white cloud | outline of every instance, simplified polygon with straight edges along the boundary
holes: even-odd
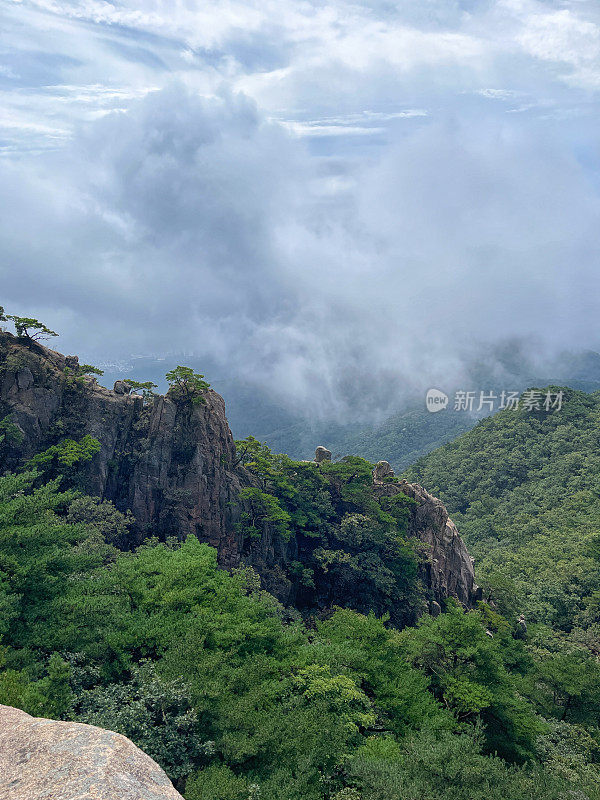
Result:
[[[42,313],[55,328],[64,321],[68,346],[118,356],[134,351],[192,350],[225,365],[230,374],[261,377],[274,393],[317,413],[365,414],[365,406],[355,407],[355,380],[390,389],[370,402],[370,412],[391,410],[401,392],[438,380],[460,365],[475,344],[514,336],[537,337],[554,344],[590,341],[596,334],[596,312],[589,302],[599,275],[596,224],[600,204],[583,171],[557,137],[540,138],[543,128],[505,122],[500,126],[433,121],[370,160],[352,165],[317,161],[279,123],[271,122],[246,98],[226,93],[208,100],[175,85],[136,102],[127,113],[113,113],[98,121],[63,154],[50,154],[35,169],[23,164],[7,168],[2,182],[6,212],[0,224],[4,253],[5,305]]]
[[[598,23],[593,4],[524,0],[427,0],[420,3],[267,0],[74,2],[65,0],[26,0],[6,6],[1,43],[11,72],[1,72],[0,180],[4,305],[39,314],[65,333],[64,346],[108,357],[182,349],[209,355],[234,374],[258,375],[292,402],[331,413],[384,409],[408,386],[434,382],[460,366],[477,343],[518,335],[549,343],[594,346],[598,340],[592,299],[599,272],[597,230],[599,168],[595,129]],[[378,392],[367,404],[364,387],[372,381]]]
[[[564,75],[567,81],[587,87],[600,88],[600,27],[592,22],[580,19],[569,8],[550,13],[536,13],[528,15],[521,30],[517,36],[517,40],[527,53],[546,61],[562,63],[572,68]]]

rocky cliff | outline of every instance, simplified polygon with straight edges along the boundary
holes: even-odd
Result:
[[[228,568],[249,562],[261,575],[265,587],[285,602],[295,602],[296,587],[287,567],[299,558],[300,543],[294,538],[285,542],[266,527],[259,541],[245,542],[236,525],[244,508],[238,497],[241,487],[252,485],[253,478],[237,463],[233,438],[227,423],[223,399],[209,388],[204,394],[205,404],[191,405],[163,395],[144,405],[141,397],[117,393],[99,386],[93,378],[77,378],[78,362],[75,356],[64,356],[41,345],[2,332],[0,336],[0,420],[8,419],[20,430],[20,442],[11,444],[7,437],[0,448],[1,470],[17,468],[37,453],[66,438],[79,439],[87,434],[99,441],[100,449],[84,467],[80,479],[86,492],[113,501],[120,510],[130,509],[134,516],[131,544],[139,543],[146,535],[186,537],[191,534],[217,548],[220,563]],[[375,495],[403,492],[414,500],[408,532],[423,542],[425,555],[421,573],[429,598],[439,602],[451,595],[470,606],[476,590],[471,559],[442,503],[417,485],[379,481],[376,472],[373,488]]]
[[[480,592],[475,582],[473,562],[463,541],[442,502],[430,494],[420,485],[402,481],[396,484],[388,483],[375,483],[374,490],[376,494],[392,496],[400,492],[407,495],[416,502],[409,524],[409,533],[422,541],[427,549],[427,557],[421,565],[422,579],[424,584],[431,589],[432,596],[438,604],[446,598],[455,597],[468,606],[479,597]]]
[[[235,459],[235,446],[226,419],[223,399],[211,389],[205,392],[205,403],[195,406],[178,403],[162,395],[146,406],[140,396],[118,394],[99,385],[91,378],[75,379],[78,358],[65,356],[35,343],[24,343],[9,334],[1,334],[0,339],[0,419],[7,415],[23,434],[19,444],[5,450],[3,468],[13,468],[23,464],[28,458],[67,437],[77,439],[89,434],[100,443],[100,450],[84,469],[84,489],[90,493],[113,501],[118,508],[131,510],[135,518],[134,539],[139,542],[147,535],[186,537],[192,533],[220,550],[224,563],[235,562],[236,543],[231,539],[236,510],[235,500],[240,487],[240,471],[227,468]]]
[[[167,776],[157,764],[124,736],[89,725],[35,718],[15,708],[0,705],[0,800],[120,800],[182,800],[181,796],[173,787]]]

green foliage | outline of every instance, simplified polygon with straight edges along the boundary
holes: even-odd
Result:
[[[189,800],[456,800],[563,800],[575,786],[578,800],[598,800],[599,666],[583,645],[569,649],[534,630],[525,642],[514,638],[514,626],[488,604],[467,613],[453,603],[436,619],[424,615],[417,627],[397,630],[391,624],[401,602],[403,587],[416,563],[404,534],[409,506],[402,501],[380,504],[369,489],[365,461],[348,461],[326,468],[294,462],[255,447],[253,473],[262,486],[247,502],[273,498],[290,531],[298,532],[303,557],[289,568],[305,592],[332,598],[337,582],[341,592],[357,591],[368,610],[382,603],[393,616],[364,615],[348,608],[332,610],[328,618],[304,624],[265,593],[255,572],[243,567],[230,574],[218,568],[215,551],[192,536],[180,544],[149,541],[134,551],[118,552],[111,543],[124,543],[130,518],[102,501],[59,490],[58,479],[39,486],[38,472],[0,477],[0,700],[35,714],[84,721],[124,733],[160,763]],[[596,618],[597,597],[587,605],[590,616]]]
[[[80,387],[85,386],[86,382],[84,378],[95,375],[103,375],[104,371],[90,364],[85,364],[81,365],[78,365],[74,368],[67,366],[64,369],[64,374],[69,387],[79,386]]]
[[[193,776],[187,781],[185,793],[186,800],[248,800],[249,790],[248,782],[245,778],[238,776],[227,766],[220,764],[213,764]]]
[[[266,527],[287,539],[292,535],[305,544],[303,567],[289,566],[288,577],[298,588],[297,604],[313,604],[316,595],[329,604],[348,604],[362,612],[390,613],[398,624],[413,620],[420,590],[417,579],[418,559],[415,544],[406,538],[409,510],[414,502],[401,492],[395,496],[376,499],[373,493],[373,465],[363,459],[347,457],[336,463],[295,462],[284,455],[273,454],[268,447],[252,437],[236,442],[238,464],[242,464],[260,486],[243,489],[240,496],[247,505],[237,529],[251,539],[261,536]]]
[[[24,435],[20,427],[13,422],[11,413],[0,420],[0,459],[4,461],[12,452],[18,455],[18,448],[23,440]]]
[[[34,318],[23,317],[2,313],[2,321],[11,320],[15,326],[16,334],[19,338],[23,338],[33,341],[38,341],[58,336],[58,334],[50,329],[38,320]]]
[[[497,753],[510,760],[524,761],[535,753],[535,738],[544,731],[530,704],[519,698],[519,682],[509,672],[505,664],[510,637],[506,637],[506,630],[493,633],[485,628],[483,616],[477,612],[464,613],[456,604],[450,603],[447,612],[435,618],[425,616],[417,628],[403,632],[412,663],[430,676],[432,689],[436,697],[461,721],[481,720],[485,725],[486,748],[489,753]],[[517,643],[513,642],[510,649],[517,649]]]
[[[597,798],[598,794],[593,782],[575,784],[581,790],[577,794],[571,793],[573,784],[539,767],[510,767],[500,758],[482,754],[480,749],[483,737],[478,732],[459,735],[425,731],[420,734],[409,736],[399,749],[392,746],[383,747],[380,741],[370,740],[350,762],[350,774],[358,789],[360,800],[560,800],[568,797]]]
[[[479,576],[486,590],[490,589],[506,615],[524,611],[529,622],[543,623],[567,633],[578,627],[588,628],[595,623],[588,613],[593,593],[600,588],[600,560],[594,546],[600,531],[600,425],[600,396],[557,387],[549,387],[553,392],[564,391],[563,407],[546,413],[506,410],[482,421],[470,432],[419,461],[406,474],[407,479],[418,481],[443,500],[475,558]]]
[[[178,366],[176,368],[166,373],[166,379],[170,386],[168,393],[170,397],[177,401],[189,403],[193,405],[205,404],[206,400],[204,394],[211,385],[204,380],[204,375],[196,373],[190,367]]]
[[[17,707],[35,716],[54,718],[65,718],[69,713],[73,699],[73,693],[70,686],[70,665],[57,653],[53,653],[47,661],[43,677],[36,679],[31,677],[31,670],[0,669],[0,703]]]
[[[277,498],[254,487],[246,487],[240,491],[239,496],[245,510],[241,514],[241,520],[237,528],[244,536],[255,537],[261,537],[266,524],[270,525],[275,533],[288,539],[290,535],[289,524],[291,517],[287,512],[283,510]]]
[[[270,476],[272,473],[273,454],[268,446],[260,442],[254,437],[250,435],[244,439],[235,442],[236,445],[237,455],[235,466],[242,464],[258,475]]]
[[[85,375],[98,375],[100,376],[104,374],[103,370],[99,368],[89,364],[82,364],[84,365],[79,365],[77,369],[78,375],[84,376]]]
[[[539,668],[538,690],[542,689],[542,694],[537,696],[538,702],[548,716],[553,715],[564,721],[590,725],[595,725],[600,715],[600,665],[596,657],[584,649],[580,648],[556,653],[541,661]]]
[[[600,759],[600,749],[597,737],[593,737],[593,729],[589,730],[582,726],[551,719],[547,723],[548,730],[538,741],[538,751],[541,762],[550,773],[571,783],[585,788],[588,792],[590,797],[598,794],[598,782],[597,765]],[[595,786],[595,795],[590,789]]]
[[[87,529],[95,529],[103,540],[122,549],[129,549],[130,527],[134,521],[133,515],[129,511],[125,514],[117,510],[110,501],[102,501],[98,498],[86,496],[75,497],[68,507],[67,522],[74,524],[80,523],[85,524]]]
[[[374,729],[392,732],[399,737],[405,735],[407,731],[426,726],[437,729],[452,727],[454,720],[428,691],[429,680],[422,671],[413,668],[409,663],[408,652],[401,634],[392,628],[386,627],[386,619],[378,619],[373,615],[363,616],[347,609],[338,609],[330,619],[317,624],[318,636],[312,647],[312,657],[355,675],[361,675],[362,687],[368,696],[377,698],[376,706],[378,717]]]
[[[135,741],[137,745],[155,760],[175,779],[187,776],[212,748],[202,744],[198,736],[199,726],[198,715],[193,709],[189,689],[181,679],[168,680],[158,675],[154,664],[148,661],[132,666],[130,679],[126,682],[114,683],[85,690],[75,700],[77,710],[76,720],[118,732]]]
[[[38,475],[35,471],[0,477],[0,629],[4,642],[13,649],[13,656],[6,661],[10,665],[17,657],[18,653],[30,647],[38,647],[44,653],[51,654],[56,648],[52,646],[48,627],[61,625],[60,615],[55,608],[56,601],[66,595],[73,575],[103,563],[112,550],[102,543],[97,532],[79,524],[68,524],[64,518],[64,512],[73,499],[73,493],[58,491],[58,481],[53,481],[36,489],[32,488]]]
[[[156,395],[155,390],[158,386],[151,381],[142,382],[128,378],[124,381],[130,386],[132,391],[141,394],[145,402],[151,401]]]
[[[20,444],[23,439],[23,434],[19,427],[11,420],[11,415],[6,415],[0,422],[0,445],[12,446]]]
[[[85,435],[78,441],[68,438],[63,440],[32,457],[25,465],[25,470],[40,470],[47,478],[61,476],[74,477],[78,469],[84,464],[92,459],[100,450],[100,442],[89,435]]]

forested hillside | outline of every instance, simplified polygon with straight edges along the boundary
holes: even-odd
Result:
[[[161,764],[189,800],[431,800],[532,800],[560,800],[576,785],[580,798],[598,798],[597,750],[600,672],[593,657],[538,653],[516,635],[512,625],[486,605],[467,614],[451,601],[442,615],[422,617],[420,625],[399,631],[377,617],[340,609],[326,619],[303,621],[260,589],[254,572],[242,569],[230,574],[217,568],[215,551],[191,536],[182,544],[148,542],[133,552],[121,553],[113,545],[128,522],[109,505],[61,491],[57,482],[36,486],[39,477],[31,472],[0,478],[0,537],[2,648],[0,701],[38,715],[83,721],[124,733]]]
[[[506,410],[480,422],[474,429],[422,459],[406,472],[408,478],[425,484],[447,504],[476,561],[478,576],[491,588],[506,612],[523,611],[531,622],[540,623],[585,642],[597,652],[599,643],[600,567],[600,396],[563,388],[564,400],[561,410]]]
[[[0,439],[0,702],[39,716],[86,722],[125,734],[163,767],[187,800],[596,800],[600,797],[600,667],[598,663],[599,539],[596,528],[598,456],[597,397],[568,391],[561,411],[499,414],[414,468],[414,477],[446,496],[480,557],[487,592],[479,602],[469,556],[443,505],[427,492],[356,456],[330,461],[322,447],[315,461],[299,462],[275,453],[252,437],[233,443],[221,400],[193,370],[180,366],[166,373],[171,387],[164,398],[138,382],[144,396],[130,397],[128,385],[109,391],[94,383],[95,368],[41,347],[25,335],[3,334]]]

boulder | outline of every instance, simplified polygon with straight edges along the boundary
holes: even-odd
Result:
[[[373,472],[373,478],[374,482],[384,482],[386,478],[394,477],[394,472],[389,462],[385,461],[378,461]]]
[[[331,451],[321,445],[316,448],[314,461],[317,463],[321,463],[325,461],[331,461],[332,455]]]
[[[441,606],[437,601],[433,600],[430,604],[430,612],[431,616],[435,618],[435,617],[439,616],[442,612],[442,610]]]
[[[118,800],[182,800],[165,773],[153,760],[122,735],[89,725],[35,718],[13,707],[0,706],[0,800]]]
[[[527,635],[527,627],[526,620],[523,614],[517,617],[513,637],[517,639],[525,639]]]
[[[123,395],[128,395],[131,391],[131,386],[126,382],[122,380],[118,380],[114,382],[113,390],[116,394]]]

